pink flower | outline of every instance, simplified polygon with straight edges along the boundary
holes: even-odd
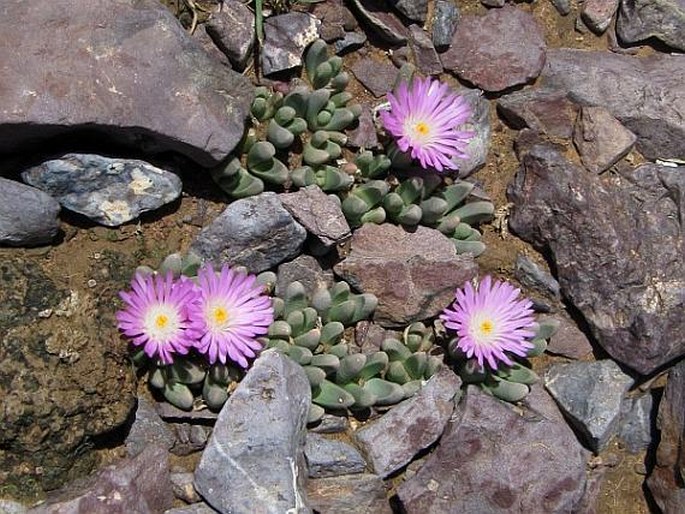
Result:
[[[224,265],[219,273],[215,272],[209,263],[198,271],[200,299],[193,313],[202,323],[202,333],[196,346],[197,350],[207,356],[212,365],[218,360],[224,365],[228,358],[244,368],[248,366],[247,358],[255,357],[256,353],[262,346],[256,338],[267,333],[268,326],[273,322],[274,317],[271,299],[265,294],[262,286],[256,282],[256,276],[237,272]]]
[[[456,299],[451,310],[447,307],[439,317],[444,321],[445,327],[456,331],[458,339],[457,346],[469,358],[475,357],[482,369],[485,360],[493,370],[497,370],[499,361],[512,366],[512,361],[505,351],[524,358],[533,345],[528,339],[534,337],[532,302],[526,299],[517,299],[521,291],[502,281],[493,282],[490,276],[486,276],[475,291],[471,283],[466,283],[463,289],[458,289],[455,294]]]
[[[172,364],[174,353],[185,355],[194,345],[200,334],[201,325],[189,317],[189,307],[198,300],[198,294],[193,283],[188,280],[174,281],[170,271],[165,276],[136,274],[131,283],[132,291],[119,293],[121,298],[128,305],[125,309],[117,312],[118,328],[135,346],[142,346],[146,355],[151,358],[157,357],[164,364]]]
[[[470,108],[463,97],[451,91],[448,85],[435,80],[414,78],[409,87],[405,81],[398,86],[396,94],[388,93],[387,97],[390,104],[390,110],[381,112],[380,117],[384,126],[397,140],[398,147],[404,152],[410,151],[411,157],[418,160],[423,168],[433,168],[439,171],[458,168],[451,160],[454,157],[467,158],[465,151],[469,140],[474,136],[473,132],[456,129],[467,121],[471,113]]]

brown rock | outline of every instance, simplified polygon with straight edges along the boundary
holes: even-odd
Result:
[[[205,26],[206,32],[220,49],[230,60],[239,71],[244,69],[251,55],[255,38],[255,21],[253,12],[244,4],[240,2],[232,1],[223,3],[223,8],[218,12],[213,14]]]
[[[518,129],[526,127],[553,137],[571,138],[575,121],[579,110],[579,106],[567,98],[566,93],[562,91],[539,89],[526,89],[503,96],[497,100],[498,111],[510,125]]]
[[[453,243],[445,236],[436,230],[420,226],[412,233],[401,227],[389,224],[366,224],[354,233],[349,256],[334,267],[334,271],[360,291],[376,295],[379,301],[373,320],[384,326],[402,326],[435,316],[453,301],[455,290],[477,274],[477,264],[469,254],[457,255]]]
[[[597,34],[602,34],[609,26],[618,7],[619,0],[585,0],[582,6],[581,16],[586,25]]]
[[[379,97],[384,95],[393,88],[398,74],[398,70],[393,65],[386,61],[379,61],[369,58],[363,58],[352,65],[351,70],[355,76],[374,96]]]
[[[309,480],[307,484],[307,494],[311,507],[316,511],[321,513],[350,514],[391,514],[392,511],[386,498],[385,488],[382,480],[377,475],[369,474],[355,474],[335,477],[314,479]]]
[[[549,344],[546,350],[547,352],[564,356],[573,359],[582,359],[587,357],[592,354],[593,349],[586,335],[578,328],[576,324],[563,317],[555,317],[560,324],[557,330],[550,339]]]
[[[418,70],[425,75],[436,75],[442,73],[443,67],[432,41],[430,37],[422,28],[417,25],[411,25],[410,30],[411,36],[410,43],[414,56],[415,63]]]

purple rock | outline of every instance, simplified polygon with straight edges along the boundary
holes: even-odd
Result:
[[[586,0],[582,5],[581,16],[587,27],[597,34],[602,34],[609,26],[618,7],[619,0]]]
[[[616,27],[617,34],[623,43],[635,43],[653,37],[678,50],[685,51],[685,0],[625,0],[621,2]]]
[[[397,78],[398,70],[391,64],[386,61],[377,61],[371,58],[362,58],[352,65],[351,70],[355,76],[374,96],[379,97],[384,95],[393,88]]]
[[[374,32],[391,44],[401,45],[407,43],[408,31],[396,15],[390,12],[384,2],[378,2],[378,0],[351,0],[360,16],[367,24],[371,26]]]
[[[502,96],[497,101],[499,113],[509,124],[518,129],[526,127],[553,137],[571,138],[579,107],[569,99],[564,91],[541,89],[526,89]]]
[[[410,25],[410,35],[411,33],[410,43],[414,56],[415,63],[418,70],[425,75],[437,75],[442,73],[443,69],[441,61],[429,36],[422,28],[417,25]]]
[[[244,69],[251,55],[255,38],[255,22],[253,12],[243,3],[236,1],[223,2],[223,8],[218,12],[213,14],[205,26],[206,31],[218,47],[230,60],[239,71]]]
[[[307,484],[307,494],[311,505],[315,512],[337,514],[392,514],[392,510],[386,498],[386,491],[383,481],[376,475],[365,473],[326,478],[310,479]]]

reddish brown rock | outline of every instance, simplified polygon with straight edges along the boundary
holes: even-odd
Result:
[[[401,227],[389,224],[378,225],[366,224],[354,233],[349,256],[334,267],[334,271],[358,290],[376,295],[379,301],[374,320],[384,326],[402,326],[435,316],[453,301],[455,290],[477,274],[477,265],[469,254],[457,255],[453,243],[445,236],[436,230],[420,226],[412,233]]]
[[[384,95],[392,89],[398,75],[398,71],[393,65],[386,61],[379,61],[369,58],[364,58],[352,65],[351,70],[355,76],[374,96],[379,97]]]
[[[386,493],[383,481],[376,475],[366,473],[325,478],[311,479],[307,482],[307,494],[310,505],[316,512],[342,514],[389,514],[393,512],[386,498]]]
[[[414,56],[415,63],[418,70],[425,75],[436,75],[442,73],[443,69],[442,64],[430,37],[422,28],[417,25],[411,25],[410,30],[411,36],[410,43]]]
[[[550,353],[564,356],[573,359],[582,359],[586,358],[592,354],[593,349],[586,335],[580,330],[576,324],[564,317],[555,317],[554,319],[558,320],[560,324],[557,330],[550,339],[546,351]]]
[[[460,78],[468,81],[487,91],[495,92],[528,82],[539,75],[544,65],[546,49],[542,32],[533,16],[513,6],[506,6],[500,9],[493,9],[483,17],[465,15],[459,23],[450,47],[441,57],[443,66],[454,73]]]
[[[618,7],[619,0],[586,0],[583,4],[581,13],[582,19],[591,30],[597,34],[602,34],[609,26]]]
[[[579,110],[578,105],[568,99],[566,93],[561,91],[538,89],[527,89],[508,94],[498,99],[497,104],[499,113],[509,124],[518,129],[526,127],[550,136],[564,138],[571,138],[575,121]]]

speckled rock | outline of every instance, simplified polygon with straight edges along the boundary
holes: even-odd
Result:
[[[655,421],[656,417],[656,405],[652,396],[649,392],[638,397],[628,398],[624,399],[621,408],[621,414],[619,424],[618,435],[624,447],[631,453],[635,454],[648,449],[656,439]]]
[[[619,0],[586,0],[582,5],[581,16],[587,27],[597,34],[602,34],[609,26],[618,7]]]
[[[251,55],[255,39],[255,21],[253,12],[244,4],[238,1],[233,0],[224,3],[221,10],[212,14],[205,26],[205,30],[220,50],[227,56],[234,67],[239,70],[244,70]]]
[[[457,27],[460,17],[460,13],[458,7],[452,1],[444,0],[436,0],[434,9],[432,31],[432,40],[436,49],[444,49],[450,45]]]
[[[291,261],[285,262],[278,266],[277,279],[275,292],[278,296],[283,297],[289,284],[295,281],[299,282],[304,286],[306,293],[311,297],[318,288],[326,288],[331,287],[334,281],[332,272],[329,270],[324,271],[321,265],[313,256],[302,254]]]
[[[453,157],[452,161],[458,166],[458,177],[463,178],[468,177],[484,166],[490,149],[491,138],[490,103],[483,95],[481,90],[476,89],[463,89],[456,92],[464,97],[471,108],[471,114],[467,122],[462,128],[473,131],[475,134],[469,141],[466,148],[467,158]]]
[[[57,235],[59,230],[59,223],[58,216],[60,209],[59,203],[49,195],[36,188],[30,187],[19,182],[0,177],[0,245],[21,246],[33,246],[51,243]]]
[[[674,48],[685,51],[685,3],[681,0],[621,0],[616,26],[617,34],[623,43],[635,43],[653,37]]]
[[[307,493],[313,508],[319,513],[352,514],[392,514],[392,510],[386,498],[386,491],[383,481],[376,475],[366,473],[326,478],[310,479],[307,485]]]
[[[47,161],[22,173],[24,181],[54,197],[65,208],[83,215],[94,221],[107,226],[118,226],[136,218],[142,213],[156,209],[177,199],[181,195],[182,185],[179,176],[139,160],[115,159],[89,154],[67,154],[60,158]]]
[[[408,34],[408,30],[396,16],[376,0],[351,0],[351,3],[355,8],[361,19],[371,26],[377,34],[388,42],[395,45],[402,45],[407,42]]]
[[[330,439],[315,433],[308,433],[306,437],[305,448],[305,455],[307,459],[310,478],[319,478],[339,476],[349,474],[362,473],[366,468],[366,462],[359,452],[351,445],[335,439]]]
[[[425,24],[428,11],[428,0],[388,0],[391,5],[398,11],[411,20],[424,24]]]
[[[269,75],[294,68],[302,65],[303,52],[308,45],[318,38],[318,29],[320,22],[309,14],[301,12],[287,12],[289,13],[268,17],[264,22],[265,39],[261,51],[261,63],[263,75]]]
[[[534,289],[544,294],[559,300],[560,296],[559,284],[557,280],[549,273],[540,268],[532,259],[523,254],[519,254],[516,258],[515,269],[516,278],[525,286],[529,288]]]

